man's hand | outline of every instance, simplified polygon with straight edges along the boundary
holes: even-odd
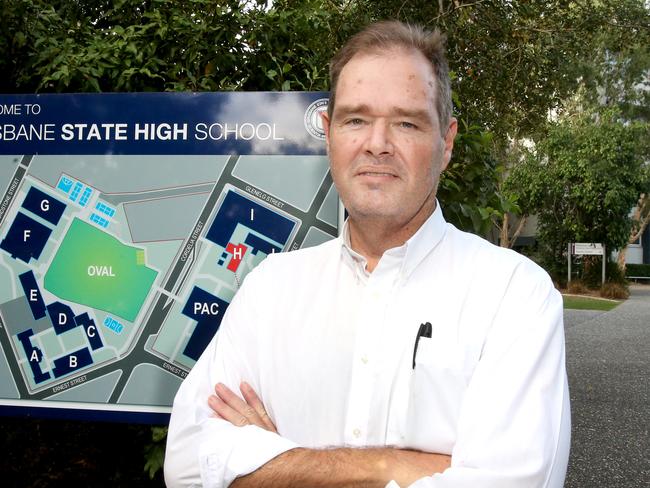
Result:
[[[378,448],[362,449],[348,448],[324,450],[315,450],[298,448],[283,453],[252,473],[236,479],[231,486],[244,487],[306,486],[321,487],[341,486],[368,487],[384,487],[391,479],[397,481],[400,486],[407,486],[420,478],[444,471],[450,465],[451,457],[444,455],[392,448]],[[263,404],[254,390],[247,382],[241,382],[240,389],[243,399],[222,383],[215,385],[215,394],[209,397],[208,404],[218,417],[227,421],[236,426],[255,425],[264,429],[277,433],[277,429],[268,415]]]
[[[446,455],[402,449],[392,449],[384,451],[384,456],[386,460],[389,478],[394,480],[402,487],[407,487],[419,479],[432,475],[435,473],[440,473],[450,467],[451,463],[451,457]]]
[[[263,404],[254,390],[247,382],[240,383],[240,389],[243,399],[233,392],[226,386],[219,382],[215,387],[215,391],[216,395],[211,395],[208,399],[208,403],[211,409],[215,412],[216,416],[225,420],[236,426],[255,425],[271,432],[277,433],[277,429],[267,413]]]
[[[390,448],[361,448],[313,449],[297,448],[282,453],[252,473],[235,479],[230,488],[292,488],[297,487],[324,488],[338,488],[342,486],[349,488],[383,488],[393,479],[400,487],[405,488],[420,479],[445,470],[450,464],[449,456]]]

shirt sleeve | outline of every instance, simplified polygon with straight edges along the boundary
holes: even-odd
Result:
[[[469,382],[462,404],[459,418],[457,440],[452,452],[451,467],[442,473],[421,479],[412,484],[410,488],[559,488],[563,486],[568,461],[570,438],[570,411],[568,385],[566,374],[562,299],[546,274],[532,263],[524,262],[516,268],[487,337],[480,359]]]
[[[256,273],[254,269],[248,276],[226,312],[219,330],[182,384],[175,398],[168,433],[164,472],[166,485],[170,488],[198,486],[220,488],[229,486],[236,477],[251,473],[275,457],[297,445],[279,435],[254,426],[236,427],[224,420],[215,418],[207,402],[217,382],[222,382],[234,391],[239,393],[239,383],[245,379],[259,393],[258,383],[257,344],[255,329],[257,325],[251,304],[256,296]]]

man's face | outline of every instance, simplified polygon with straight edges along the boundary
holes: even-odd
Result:
[[[436,109],[436,82],[432,67],[420,52],[397,49],[386,53],[355,55],[343,68],[338,79],[335,107],[330,121],[327,114],[323,115],[332,175],[342,200],[352,219],[379,219],[392,225],[404,225],[417,220],[418,216],[426,218],[434,208],[436,190],[440,174],[448,164],[456,131],[456,121],[452,120],[442,137]]]

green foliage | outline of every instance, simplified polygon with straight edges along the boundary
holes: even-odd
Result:
[[[151,428],[151,442],[145,446],[145,451],[144,455],[145,459],[144,471],[148,473],[150,479],[153,479],[162,469],[164,465],[165,448],[166,446],[167,427],[159,427],[155,426]]]
[[[460,228],[474,232],[480,235],[486,235],[492,227],[492,217],[502,211],[510,202],[498,192],[497,186],[499,167],[491,152],[492,142],[492,135],[476,126],[470,126],[462,125],[455,141],[453,156],[447,169],[442,176],[438,193],[438,197],[444,204],[444,210],[446,219]]]
[[[507,211],[522,212],[526,200],[515,191],[505,191],[493,198],[484,193],[500,187],[505,149],[512,139],[538,133],[550,109],[575,90],[581,78],[594,84],[600,81],[590,60],[614,54],[625,60],[627,45],[648,46],[647,11],[642,0],[620,0],[615,9],[606,2],[530,2],[503,0],[491,2],[462,1],[448,2],[376,0],[267,0],[194,0],[185,3],[172,0],[14,0],[1,5],[3,23],[0,33],[2,92],[62,92],[208,90],[327,90],[328,58],[353,32],[374,19],[395,18],[441,29],[447,33],[449,63],[454,74],[454,96],[457,114],[464,122],[450,174],[442,183],[441,191],[451,219],[465,229],[483,233]],[[631,63],[625,73],[641,73],[642,62]],[[496,150],[491,156],[484,150],[487,134],[494,134],[489,142]]]
[[[606,282],[618,284],[622,285],[627,287],[628,283],[626,279],[624,270],[620,267],[616,261],[608,261],[606,265]]]
[[[583,256],[583,258],[577,267],[584,283],[591,289],[599,289],[602,285],[602,258],[597,256]],[[615,261],[607,261],[606,266],[605,275],[606,283],[614,283],[626,286],[627,281],[622,270]]]
[[[266,3],[242,0],[177,2],[172,0],[132,0],[81,2],[70,0],[17,0],[10,5],[3,3],[3,12],[11,29],[0,34],[0,47],[5,47],[8,54],[0,64],[10,75],[1,86],[3,92],[60,92],[204,90],[321,90],[326,88],[329,49],[332,43],[329,32],[333,10],[324,8],[325,2],[310,0],[294,5],[286,1],[284,10],[266,8]]]
[[[515,167],[511,176],[513,182],[538,216],[538,238],[545,263],[553,274],[561,275],[566,247],[569,242],[599,242],[605,244],[608,250],[619,249],[627,244],[631,227],[630,210],[636,203],[640,193],[648,190],[650,183],[648,169],[644,162],[644,141],[650,132],[648,124],[623,122],[615,109],[565,114],[559,121],[549,124],[547,136],[540,140],[525,162]]]
[[[548,111],[574,91],[580,79],[602,85],[603,79],[592,60],[615,56],[632,62],[608,65],[625,67],[627,84],[633,83],[634,73],[643,72],[642,57],[634,46],[649,46],[648,10],[642,0],[621,0],[614,6],[606,2],[444,1],[414,0],[407,2],[388,0],[278,0],[271,3],[264,0],[194,0],[185,3],[172,0],[15,0],[2,3],[3,26],[0,35],[2,82],[2,92],[196,90],[247,89],[251,90],[326,89],[328,58],[350,34],[374,19],[394,18],[440,28],[447,33],[450,64],[455,76],[456,99],[463,101],[458,113],[463,119],[498,134],[497,144],[506,144],[506,134],[513,138],[533,133],[545,122]]]
[[[646,277],[650,278],[650,264],[626,264],[626,275],[629,277]]]
[[[464,0],[452,1],[411,0],[407,2],[391,0],[358,0],[373,18],[394,18],[440,28],[448,36],[448,54],[451,68],[456,75],[455,88],[463,105],[459,115],[498,135],[496,143],[506,145],[510,139],[533,135],[545,123],[549,109],[555,107],[574,92],[580,80],[586,77],[598,84],[593,61],[606,52],[613,52],[630,45],[650,45],[650,16],[645,0],[619,0],[615,2],[590,1],[568,2],[559,0],[543,1],[504,0],[486,1]]]
[[[603,286],[602,279],[602,257],[598,256],[582,256],[578,257],[574,257],[572,263],[572,278],[571,282],[566,284],[567,288],[567,292],[579,294],[587,293],[591,290],[599,290]],[[605,284],[615,284],[627,287],[628,283],[623,271],[615,261],[608,260],[606,264],[605,275]],[[563,272],[564,276],[560,277],[559,281],[565,282],[566,278],[566,263],[565,261]]]
[[[638,12],[636,16],[629,16],[626,28],[616,33],[606,30],[599,34],[591,62],[584,64],[582,83],[587,89],[585,93],[587,99],[591,104],[604,103],[618,108],[626,119],[634,119],[650,121],[650,78],[646,75],[650,69],[650,24],[647,18],[648,13]],[[621,2],[620,8],[624,9],[634,2]]]

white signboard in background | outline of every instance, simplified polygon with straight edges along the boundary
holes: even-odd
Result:
[[[605,249],[602,243],[572,243],[572,255],[604,255]]]
[[[604,244],[600,243],[570,243],[569,245],[567,257],[568,261],[568,282],[571,282],[571,259],[572,255],[599,255],[603,256],[602,263],[602,274],[601,283],[604,284],[606,276],[606,249]]]

